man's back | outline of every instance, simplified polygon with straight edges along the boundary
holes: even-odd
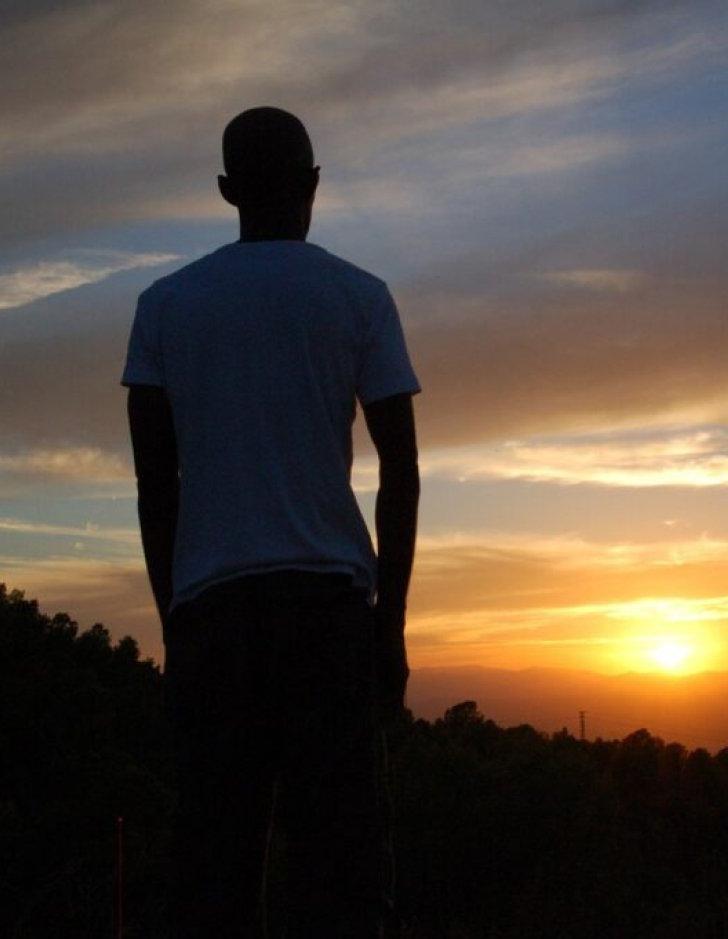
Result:
[[[411,396],[421,390],[409,359],[396,307],[384,282],[306,241],[319,174],[308,133],[298,118],[275,107],[244,110],[225,127],[220,193],[239,213],[241,238],[156,283],[140,296],[121,384],[130,385],[128,401],[142,542],[165,642],[165,709],[171,721],[179,793],[173,828],[173,865],[168,905],[171,937],[252,935],[259,917],[273,807],[286,831],[288,935],[378,937],[394,912],[392,852],[388,848],[383,720],[402,714],[408,671],[404,638],[406,598],[414,551],[419,493],[416,440]],[[377,555],[351,489],[351,427],[358,397],[381,462],[375,511]]]
[[[288,568],[348,572],[373,595],[376,583],[376,554],[350,485],[352,458],[351,429],[358,399],[362,405],[400,393],[414,394],[421,390],[409,359],[396,307],[384,281],[314,244],[299,240],[233,242],[153,284],[140,298],[122,384],[155,384],[164,387],[172,409],[181,475],[180,501],[175,548],[173,607],[215,582],[249,573]]]

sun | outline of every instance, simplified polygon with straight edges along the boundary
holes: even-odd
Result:
[[[726,641],[717,637],[715,622],[719,614],[724,618],[724,612],[713,609],[702,600],[674,597],[644,597],[618,604],[613,617],[624,623],[624,631],[614,639],[614,659],[634,672],[660,672],[665,675],[684,676],[718,668],[725,668]]]
[[[692,646],[685,641],[670,639],[660,639],[649,651],[650,658],[658,663],[664,671],[675,673],[682,671],[684,665],[693,652]]]

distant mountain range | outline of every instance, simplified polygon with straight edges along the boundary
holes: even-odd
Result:
[[[465,700],[475,700],[482,714],[503,727],[526,723],[549,733],[565,728],[575,736],[579,736],[579,711],[585,711],[586,738],[621,739],[637,729],[644,728],[667,743],[677,741],[692,749],[703,747],[713,753],[728,746],[728,672],[706,672],[683,676],[630,672],[618,675],[608,675],[584,670],[545,668],[514,670],[474,667],[413,669],[409,681],[407,703],[416,716],[430,720],[442,716],[446,708]]]

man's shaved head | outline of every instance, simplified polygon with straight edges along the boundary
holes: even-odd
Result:
[[[310,193],[315,174],[313,150],[309,136],[303,124],[296,116],[279,108],[264,106],[249,109],[240,113],[228,123],[223,134],[223,161],[226,174],[243,201],[251,206],[263,205],[272,201],[289,201],[304,198]]]

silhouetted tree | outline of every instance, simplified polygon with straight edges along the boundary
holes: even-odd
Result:
[[[140,662],[136,642],[128,636],[113,647],[107,630],[99,622],[79,635],[78,624],[63,612],[50,617],[39,613],[37,602],[0,583],[0,846],[3,876],[0,885],[0,935],[36,937],[100,936],[110,934],[115,821],[119,814],[126,820],[127,890],[130,913],[128,936],[151,936],[164,911],[159,908],[165,870],[167,815],[174,796],[170,784],[170,757],[161,706],[161,674],[151,660]]]
[[[504,729],[478,711],[476,701],[455,703],[436,722],[417,720],[408,711],[389,733],[400,907],[409,939],[549,939],[638,939],[706,939],[728,934],[728,747],[714,755],[663,741],[642,727],[621,740],[578,741],[565,730],[549,735],[527,724]],[[112,644],[107,628],[98,622],[82,633],[68,614],[41,615],[37,602],[0,586],[0,935],[15,939],[104,936],[110,934],[115,820],[120,813],[126,820],[127,939],[163,939],[164,876],[167,869],[169,816],[175,800],[168,731],[162,708],[162,675],[152,660],[140,660],[138,646],[130,636]],[[284,864],[284,854],[275,854],[275,865]]]

